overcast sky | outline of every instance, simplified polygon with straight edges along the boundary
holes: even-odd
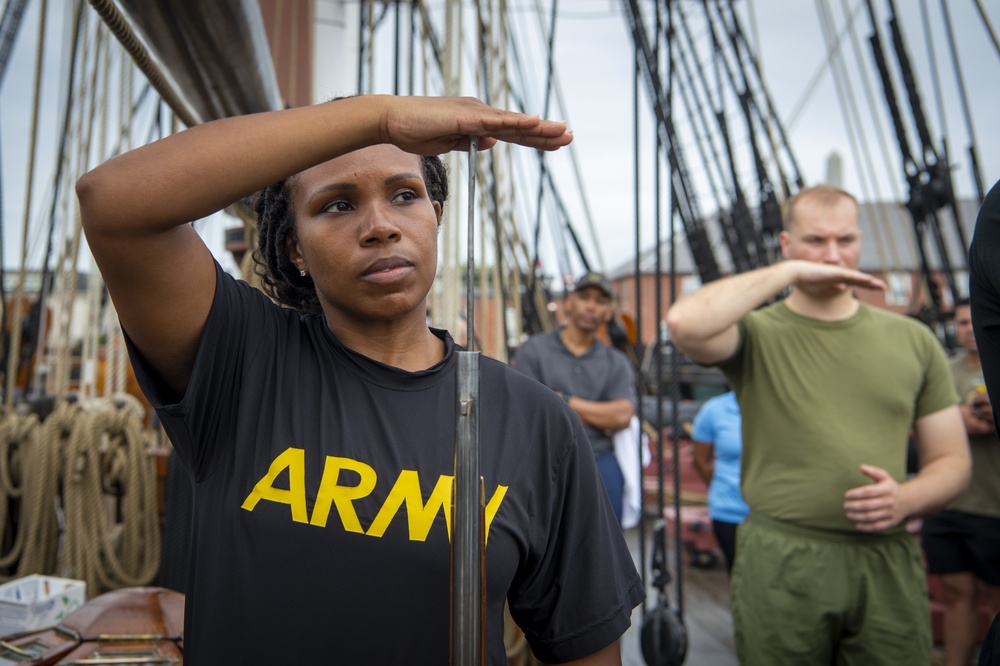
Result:
[[[827,160],[834,151],[842,158],[843,185],[862,199],[900,199],[906,196],[901,158],[867,40],[872,25],[864,0],[737,0],[736,6],[752,42],[758,47],[765,82],[806,184],[827,181]],[[635,246],[633,188],[633,46],[621,0],[561,0],[554,35],[554,65],[563,107],[555,97],[548,116],[567,119],[575,134],[574,152],[596,230],[596,239],[591,239],[568,150],[547,157],[592,263],[602,258],[608,270],[631,258]],[[961,197],[975,194],[965,152],[970,144],[938,0],[902,0],[896,4],[932,137],[939,145],[945,126],[950,145],[954,183]],[[1000,177],[1000,154],[991,147],[1000,145],[994,111],[1000,107],[1000,56],[985,29],[974,0],[949,0],[948,6],[955,33],[986,187]],[[545,47],[551,0],[508,0],[509,30],[516,33],[524,77],[518,81],[531,112],[542,113],[546,66]],[[852,15],[856,36],[840,43],[850,88],[861,117],[860,123],[875,171],[861,181],[831,70],[819,16],[821,7],[830,13],[837,32],[842,33]],[[650,106],[643,87],[641,106],[641,246],[651,248],[654,236],[652,192],[653,136]],[[706,216],[715,209],[708,193],[689,124],[675,102],[680,143],[699,189],[699,205]],[[321,98],[355,89],[356,69],[333,67],[317,74],[317,95]],[[705,42],[701,0],[678,0],[698,39]],[[896,69],[886,22],[889,4],[884,0],[873,0],[891,69]],[[337,44],[351,51],[354,28],[317,45],[319,54],[332,53]],[[1000,4],[984,3],[995,31],[1000,23]],[[551,244],[543,250],[549,272],[559,273]],[[733,121],[730,130],[736,144],[747,134],[743,125]],[[936,88],[930,67],[930,49],[938,64]],[[519,190],[518,197],[536,200],[531,186]],[[388,91],[389,77],[376,81],[376,92]],[[946,126],[939,117],[938,87],[943,101]],[[475,52],[467,49],[465,67],[472,67]],[[652,2],[639,3],[648,18],[652,14]],[[909,117],[908,104],[900,95],[904,117]],[[910,145],[917,150],[917,139],[911,128]],[[320,57],[317,62],[337,61],[335,56]],[[874,103],[868,103],[865,77]],[[392,48],[387,42],[375,57]],[[543,232],[543,245],[552,239]],[[930,42],[924,30],[930,24]]]
[[[556,35],[557,62],[566,64],[560,72],[569,118],[576,135],[576,146],[595,218],[606,232],[600,235],[607,264],[612,267],[632,256],[634,244],[632,190],[632,45],[618,1],[582,0],[561,16]],[[779,117],[785,122],[789,141],[807,185],[825,181],[827,158],[833,151],[842,155],[844,186],[863,199],[864,195],[830,69],[824,67],[826,51],[817,11],[819,3],[800,0],[757,0],[739,3],[748,33],[756,24],[764,77]],[[896,2],[934,141],[940,141],[942,130],[930,68],[920,5],[926,5],[932,24],[931,42],[938,60],[956,187],[961,196],[974,195],[966,151],[969,141],[956,87],[939,3],[933,0],[905,0]],[[1000,159],[997,112],[1000,107],[1000,55],[990,40],[972,0],[949,0],[950,15],[958,37],[959,59],[963,69],[986,188],[1000,177]],[[877,138],[851,42],[844,43],[854,93],[862,110],[863,124],[876,166],[879,187],[869,186],[869,197],[892,198],[895,191],[905,193],[901,160],[867,42],[871,24],[863,2],[832,0],[830,4],[837,26],[845,25],[843,6],[849,4],[856,17],[865,66],[875,97],[874,111],[883,125],[889,149],[887,167]],[[985,3],[995,30],[1000,24],[1000,2]],[[645,220],[643,246],[651,246],[652,221]],[[690,164],[696,161],[694,147],[689,143],[683,145]],[[648,174],[652,169],[652,156],[646,154],[640,167]],[[817,88],[807,98],[805,90],[820,71]],[[649,143],[653,141],[646,111],[644,135]],[[876,9],[885,17],[887,2],[876,0]],[[885,48],[890,48],[884,22],[880,27]],[[680,2],[692,15],[698,3]],[[918,139],[911,133],[910,144],[916,149]],[[798,114],[789,125],[790,114],[798,108]],[[732,134],[746,133],[737,125]],[[707,199],[702,212],[711,210]],[[906,114],[906,101],[899,99]]]
[[[765,81],[779,117],[785,122],[790,144],[807,185],[825,180],[827,158],[835,150],[843,159],[844,186],[863,198],[905,196],[900,158],[866,40],[871,26],[863,0],[742,0],[736,4],[752,41],[758,43]],[[574,151],[596,229],[596,246],[587,228],[568,150],[550,156],[550,164],[575,225],[593,261],[600,255],[608,269],[630,259],[635,248],[633,190],[633,50],[620,0],[561,0],[556,24],[554,65],[564,107],[553,101],[549,116],[567,118],[575,134]],[[34,57],[37,40],[37,1],[29,6],[0,94],[0,140],[3,150],[4,255],[9,266],[20,251],[19,228],[22,224]],[[896,0],[933,138],[940,142],[942,127],[921,10],[926,7],[931,23],[931,43],[937,57],[956,186],[961,196],[974,195],[965,152],[969,141],[944,32],[940,3],[934,0]],[[1000,178],[1000,161],[996,109],[1000,109],[1000,56],[984,28],[974,0],[949,0],[986,187]],[[878,174],[872,184],[862,187],[826,56],[817,9],[828,5],[839,30],[845,25],[845,6],[856,16],[865,70],[876,101],[869,107],[850,39],[842,44]],[[548,24],[550,0],[509,0],[510,30],[518,32],[528,111],[541,114],[546,64],[542,26]],[[351,50],[356,23],[341,29],[348,39],[330,38],[335,26],[325,23],[317,27],[316,99],[356,91],[356,63],[339,64],[330,52],[336,45]],[[50,166],[58,131],[60,49],[70,41],[54,21],[47,39],[50,74],[43,92],[38,164]],[[641,116],[642,246],[649,247],[653,237],[651,172],[653,138],[649,103],[643,95]],[[689,128],[676,107],[681,143],[697,180],[702,178]],[[204,224],[211,246],[221,249],[221,228],[230,222]],[[873,131],[872,110],[886,133],[888,153],[884,155]],[[36,208],[51,185],[40,167],[34,200]],[[995,31],[1000,25],[1000,3],[983,2]],[[701,1],[680,0],[681,8],[696,23]],[[335,10],[337,0],[318,0],[318,16]],[[527,186],[517,195],[533,206],[535,186]],[[713,204],[702,189],[699,201],[704,213],[711,213]],[[387,76],[381,76],[375,92],[390,92]],[[50,12],[63,12],[68,2],[49,3]],[[889,3],[875,0],[877,10],[883,20]],[[549,247],[547,270],[559,272]],[[736,141],[746,132],[737,124],[731,130]],[[885,48],[889,46],[884,20],[881,26]],[[464,57],[471,62],[475,52],[467,46]],[[442,2],[427,3],[440,14]],[[385,59],[385,48],[376,50],[376,57]],[[649,15],[650,1],[639,3]],[[806,90],[814,80],[818,83],[809,95]]]

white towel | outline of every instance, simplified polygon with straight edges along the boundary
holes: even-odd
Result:
[[[641,468],[645,468],[651,460],[647,434],[641,433],[639,419],[634,415],[626,428],[616,432],[613,438],[614,454],[623,475],[624,481],[622,509],[622,528],[629,528],[638,524],[642,508],[642,477],[639,463],[641,458]]]

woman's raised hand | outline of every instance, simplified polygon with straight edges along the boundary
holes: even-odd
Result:
[[[479,136],[479,149],[488,149],[500,141],[514,143],[537,149],[551,151],[569,144],[574,137],[564,122],[543,120],[538,117],[494,108],[472,97],[403,97],[381,96],[384,107],[379,124],[378,142],[391,143],[408,152],[421,155],[435,155],[450,151],[469,149],[469,135]]]

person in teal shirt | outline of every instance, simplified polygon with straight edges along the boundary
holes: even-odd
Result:
[[[740,477],[742,442],[742,420],[739,405],[733,390],[705,401],[694,419],[691,437],[694,444],[694,464],[699,474],[709,486],[708,493],[708,505],[715,535],[726,560],[727,570],[731,571],[735,556],[735,542],[737,528],[747,516],[749,509],[740,492]]]

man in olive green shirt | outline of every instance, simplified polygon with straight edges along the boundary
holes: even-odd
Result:
[[[883,281],[858,271],[861,237],[856,199],[838,188],[819,186],[802,191],[788,202],[781,244],[784,262],[711,283],[677,303],[668,313],[668,323],[675,346],[701,364],[721,366],[742,405],[744,442],[742,490],[751,512],[737,534],[738,557],[732,579],[732,609],[738,656],[743,664],[876,664],[929,663],[931,647],[926,585],[919,548],[903,526],[905,519],[942,508],[964,489],[969,477],[968,445],[943,351],[930,330],[914,320],[866,306],[856,299],[851,288],[885,289]],[[907,480],[904,465],[907,436],[912,427],[922,465],[916,476]],[[754,309],[790,288],[787,299],[758,311]]]

